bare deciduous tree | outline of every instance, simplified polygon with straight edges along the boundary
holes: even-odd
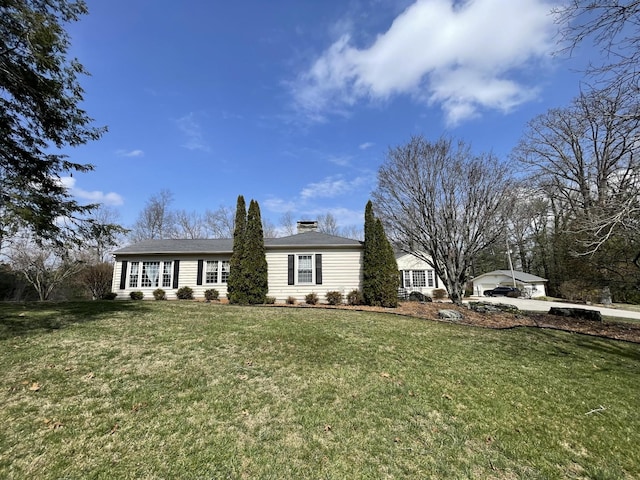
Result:
[[[55,289],[68,279],[80,272],[85,265],[78,261],[65,249],[58,244],[51,242],[42,242],[37,244],[27,237],[20,242],[16,242],[12,245],[9,258],[14,270],[20,271],[28,283],[34,287],[41,301],[48,300]]]
[[[275,224],[273,223],[269,220],[263,217],[262,221],[264,238],[277,238],[278,236],[278,230]]]
[[[235,225],[235,212],[232,208],[225,206],[220,206],[217,210],[213,211],[209,210],[205,210],[204,221],[207,233],[210,238],[233,238]]]
[[[188,212],[185,210],[178,210],[174,212],[176,227],[175,238],[198,239],[206,237],[206,228],[204,218],[198,213],[194,211]]]
[[[292,212],[286,212],[280,217],[279,224],[284,236],[290,236],[296,234],[296,222],[294,221]]]
[[[89,218],[78,226],[78,232],[77,236],[81,239],[83,249],[82,260],[89,264],[94,264],[111,261],[110,250],[123,243],[128,230],[119,225],[119,215],[117,211],[101,204],[99,207],[93,210]]]
[[[317,217],[318,229],[319,232],[331,235],[339,235],[340,232],[337,221],[333,214],[329,213],[324,214]]]
[[[93,300],[102,299],[111,292],[113,271],[113,264],[104,262],[93,265],[86,265],[80,273],[79,278],[80,282],[89,290]]]
[[[394,243],[406,252],[412,252],[429,264],[444,281],[450,298],[456,303],[461,304],[473,257],[494,242],[500,236],[503,226],[500,221],[503,199],[510,186],[509,169],[490,154],[474,155],[467,144],[461,141],[455,143],[450,139],[442,138],[435,142],[429,142],[421,136],[415,136],[407,144],[390,149],[385,161],[378,171],[378,184],[373,196],[377,212],[384,221],[388,234]]]
[[[640,161],[638,147],[640,135],[640,117],[624,114],[628,108],[624,93],[619,92],[615,95],[598,92],[580,95],[568,108],[550,110],[532,120],[515,150],[512,157],[528,167],[539,186],[559,207],[571,213],[574,231],[583,233],[583,253],[593,253],[618,231],[638,227],[637,217],[640,206]]]
[[[640,62],[640,2],[636,0],[571,0],[553,9],[556,21],[561,27],[561,34],[565,45],[564,50],[571,52],[582,44],[589,41],[600,50],[601,60],[591,60],[587,72],[603,90],[612,89],[616,90],[623,86],[630,99],[638,93],[640,73],[638,66]]]
[[[340,228],[340,236],[356,240],[364,240],[364,231],[362,226],[352,225],[348,225]]]
[[[172,193],[166,189],[162,189],[159,193],[154,195],[148,200],[133,227],[130,235],[133,242],[149,239],[158,239],[175,238],[176,234],[175,217],[174,213],[169,208],[173,198]]]

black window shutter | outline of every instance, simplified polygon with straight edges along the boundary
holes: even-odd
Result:
[[[435,283],[435,287],[438,288],[439,288],[438,276],[434,270]]]
[[[315,254],[315,259],[316,282],[314,282],[318,285],[321,285],[323,280],[322,277],[322,254]]]
[[[198,260],[197,275],[197,280],[196,284],[198,285],[202,285],[203,267],[203,260]]]
[[[126,288],[126,284],[127,266],[128,262],[126,261],[122,261],[122,266],[121,273],[119,289],[124,289]]]
[[[292,254],[288,255],[288,285],[294,285],[295,274],[294,267],[294,256],[295,255]]]
[[[400,276],[400,282],[401,288],[405,288],[404,279],[404,271],[400,270],[399,272]]]
[[[178,289],[179,268],[180,261],[178,260],[174,260],[173,275],[173,283],[172,288],[176,289],[177,287]]]

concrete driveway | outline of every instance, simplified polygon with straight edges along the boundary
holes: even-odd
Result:
[[[640,312],[636,312],[613,308],[608,308],[590,305],[573,304],[554,301],[546,301],[531,299],[500,297],[480,297],[472,296],[465,298],[465,302],[474,301],[481,301],[491,303],[500,303],[513,305],[517,306],[520,310],[529,311],[548,312],[551,307],[568,308],[582,308],[600,311],[603,316],[628,318],[640,320]]]

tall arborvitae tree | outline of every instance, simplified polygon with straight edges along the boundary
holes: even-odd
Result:
[[[398,303],[397,289],[398,285],[398,268],[393,249],[386,236],[381,221],[374,216],[372,202],[370,201],[366,204],[364,232],[365,238],[363,261],[363,295],[366,304],[374,306],[396,307]]]
[[[246,303],[253,304],[257,304],[264,303],[268,292],[267,265],[265,250],[263,229],[259,205],[257,201],[251,200],[248,212],[247,221],[244,239],[242,262],[241,269],[244,279],[243,286],[245,287],[244,296]]]
[[[242,261],[245,238],[246,225],[247,221],[246,204],[243,196],[239,195],[237,201],[233,242],[233,252],[230,261],[230,269],[227,286],[227,296],[230,303],[246,303],[244,296],[244,275],[242,269]]]
[[[378,293],[381,306],[394,308],[398,306],[399,273],[394,251],[385,234],[383,225],[380,219],[376,217],[376,234],[379,251],[378,270],[379,268],[379,288]]]
[[[375,220],[372,202],[368,201],[365,210],[364,235],[363,272],[363,294],[364,300],[367,305],[374,305],[376,296],[376,288],[377,275],[376,266],[378,249],[375,225]]]

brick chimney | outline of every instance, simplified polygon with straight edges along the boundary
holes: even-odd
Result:
[[[316,221],[298,221],[297,224],[297,233],[317,232],[318,230],[318,222]]]

